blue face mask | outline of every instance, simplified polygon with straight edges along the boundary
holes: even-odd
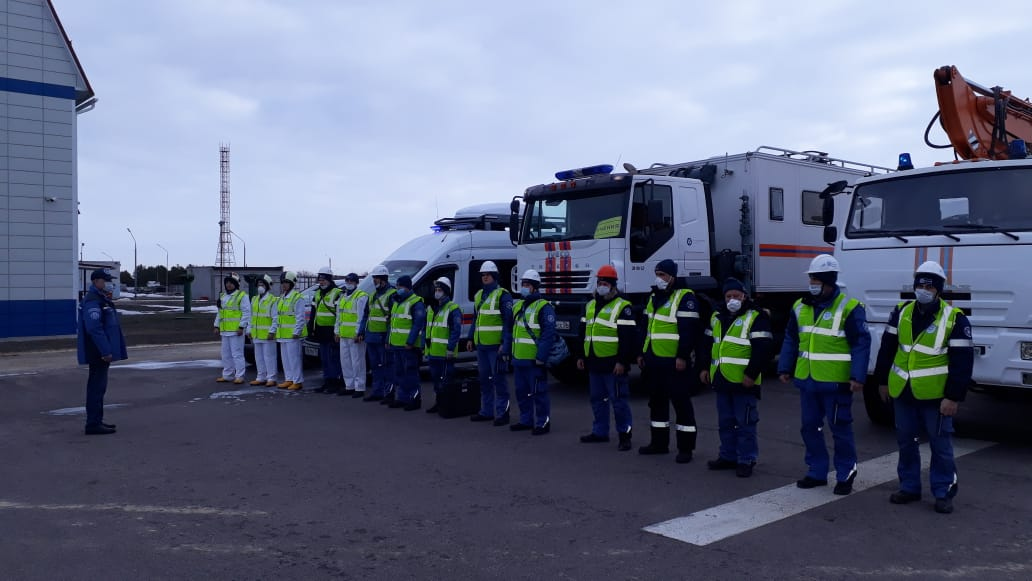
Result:
[[[403,299],[409,297],[407,296],[412,292],[407,289],[402,288],[398,288],[395,293],[398,297]]]
[[[930,303],[934,300],[935,296],[935,292],[924,289],[916,289],[915,292],[916,299],[919,303],[924,305]]]
[[[823,284],[809,284],[809,290],[810,294],[814,296],[818,296],[822,294],[823,290]]]
[[[532,292],[533,291],[529,288],[525,287],[521,287],[520,289],[520,293],[522,297],[528,297]]]

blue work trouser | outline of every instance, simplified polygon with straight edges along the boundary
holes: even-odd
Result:
[[[454,375],[454,359],[450,359],[433,356],[428,358],[428,365],[432,381],[435,394],[440,394],[444,384]]]
[[[718,415],[718,427],[720,439],[719,458],[741,464],[755,463],[758,457],[757,424],[759,420],[758,411],[758,400],[755,395],[727,390],[715,391],[716,404]]]
[[[331,384],[336,381],[342,380],[343,376],[340,360],[340,344],[333,341],[326,343],[319,343],[319,350],[324,382]]]
[[[610,372],[589,372],[589,381],[590,401],[594,419],[591,433],[601,437],[609,437],[609,415],[611,402],[615,418],[616,429],[618,433],[627,433],[631,431],[632,423],[632,417],[629,402],[629,381],[626,373],[618,376]]]
[[[898,472],[901,491],[917,494],[921,494],[921,465],[919,445],[919,438],[923,433],[928,436],[931,455],[929,477],[931,491],[935,498],[953,497],[956,493],[957,479],[951,435],[953,431],[953,418],[941,415],[939,409],[941,400],[894,399],[896,433],[899,447]]]
[[[514,365],[514,372],[515,394],[520,413],[519,423],[530,426],[543,427],[549,423],[550,417],[550,401],[546,371],[543,366],[531,365]]]
[[[500,418],[509,413],[510,399],[506,369],[507,365],[501,358],[499,352],[499,346],[495,345],[476,346],[477,354],[479,378],[481,390],[481,403],[480,416]]]
[[[408,403],[420,398],[420,387],[419,368],[422,352],[418,349],[411,349],[392,347],[390,351],[393,359],[394,375],[397,383],[397,393],[395,399],[400,402]]]
[[[856,467],[857,456],[852,426],[853,420],[851,408],[853,395],[847,388],[841,388],[836,391],[820,391],[800,388],[801,416],[801,434],[806,448],[805,461],[809,468],[807,476],[819,480],[826,480],[829,472],[829,457],[823,433],[823,426],[826,419],[832,433],[834,444],[834,465],[837,472],[837,479],[844,482]]]
[[[385,343],[379,342],[367,342],[367,353],[371,370],[372,380],[372,396],[386,397],[393,390],[394,375],[390,357]]]
[[[104,398],[107,387],[110,362],[97,361],[89,364],[89,371],[86,396],[86,427],[99,427],[103,420],[103,412]]]

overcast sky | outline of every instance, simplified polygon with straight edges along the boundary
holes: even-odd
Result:
[[[911,151],[916,166],[951,157],[923,145],[923,131],[936,109],[932,70],[953,63],[965,77],[987,86],[1002,85],[1024,98],[1032,93],[1032,70],[1021,53],[1032,31],[1020,11],[981,10],[969,2],[647,2],[425,2],[301,0],[53,0],[99,99],[96,109],[78,117],[80,234],[87,259],[104,260],[109,253],[130,269],[133,248],[126,226],[136,234],[141,264],[164,264],[166,247],[172,264],[213,264],[219,236],[219,143],[231,143],[232,230],[246,242],[247,264],[315,270],[331,261],[336,272],[367,270],[408,239],[427,232],[434,219],[471,204],[508,200],[533,184],[550,182],[556,170],[600,163],[674,163],[751,150],[761,145],[825,151],[836,157],[894,167],[898,151]],[[244,245],[234,238],[237,263],[243,264]],[[938,127],[932,140],[947,142]]]

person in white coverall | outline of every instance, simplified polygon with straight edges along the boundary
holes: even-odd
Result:
[[[364,342],[356,341],[357,331],[364,322],[361,320],[365,315],[369,295],[364,291],[356,289],[360,278],[356,273],[350,273],[345,276],[343,294],[337,304],[336,327],[335,336],[340,345],[340,358],[345,389],[338,392],[338,395],[350,395],[355,398],[364,397],[366,389],[366,347]]]
[[[255,361],[257,372],[257,378],[249,383],[253,386],[259,386],[264,385],[270,387],[276,386],[276,378],[278,374],[277,345],[275,338],[276,328],[276,312],[278,308],[279,297],[275,296],[271,291],[271,278],[267,275],[262,275],[256,282],[258,296],[252,304],[252,318],[248,333],[251,337],[254,348]]]
[[[237,274],[231,273],[224,278],[225,292],[221,294],[217,304],[218,312],[214,324],[216,334],[221,335],[221,355],[223,366],[222,375],[216,378],[217,382],[232,382],[236,384],[244,384],[244,374],[246,370],[246,362],[244,356],[245,333],[249,325],[252,313],[249,297],[240,288],[239,278]]]
[[[285,381],[276,386],[280,388],[296,391],[303,389],[303,366],[301,344],[303,339],[307,334],[304,297],[295,289],[297,278],[296,272],[288,271],[281,276],[281,295],[276,313],[276,340],[280,345]]]

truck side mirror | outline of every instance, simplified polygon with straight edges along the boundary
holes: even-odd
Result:
[[[838,235],[836,226],[829,225],[824,227],[823,234],[823,238],[825,242],[829,244],[833,244],[837,241]]]
[[[510,202],[509,233],[510,242],[514,245],[518,244],[520,225],[520,215],[521,205],[520,198],[516,197]]]
[[[828,196],[823,199],[822,212],[822,224],[827,227],[834,223],[834,201],[832,197]]]

